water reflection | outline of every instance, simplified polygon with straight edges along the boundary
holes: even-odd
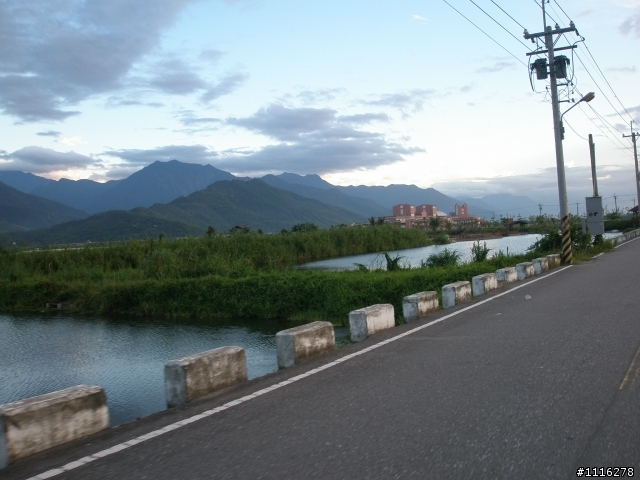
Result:
[[[446,248],[460,253],[462,262],[467,262],[471,260],[471,247],[474,241],[465,241],[444,245],[437,245],[425,247],[392,251],[388,252],[393,259],[397,254],[402,257],[401,264],[405,266],[418,267],[421,260],[425,260],[430,255],[438,253]],[[385,258],[380,254],[366,254],[307,263],[300,268],[316,268],[332,270],[352,270],[357,268],[356,263],[362,264],[370,268],[386,268]],[[516,235],[494,239],[480,240],[481,245],[485,243],[491,250],[489,257],[500,251],[511,254],[524,254],[530,246],[542,236],[532,233],[531,235]]]
[[[163,366],[169,360],[223,346],[241,346],[246,350],[248,375],[250,379],[276,371],[275,334],[293,325],[283,321],[268,320],[209,322],[156,319],[127,319],[83,318],[52,314],[36,316],[22,316],[0,315],[0,405],[80,384],[100,385],[106,389],[110,409],[112,425],[117,425],[165,408]],[[343,344],[348,336],[345,328],[336,328],[337,343]]]

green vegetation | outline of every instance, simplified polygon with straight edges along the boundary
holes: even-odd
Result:
[[[473,276],[532,259],[544,253],[541,249],[555,246],[552,240],[537,242],[537,248],[524,255],[510,256],[500,252],[492,257],[480,255],[475,262],[459,265],[460,255],[447,249],[426,259],[419,268],[408,268],[401,264],[402,257],[383,254],[387,268],[371,269],[364,266],[355,271],[335,272],[295,269],[298,264],[324,258],[411,248],[430,245],[429,234],[419,230],[407,230],[388,226],[317,229],[303,223],[294,233],[268,235],[253,232],[218,235],[212,227],[200,238],[173,240],[158,238],[142,241],[130,241],[101,247],[34,251],[0,248],[0,311],[40,311],[46,302],[71,301],[77,313],[148,316],[152,315],[245,318],[287,318],[303,321],[324,319],[343,324],[349,311],[378,303],[392,303],[400,317],[402,297],[416,292],[430,290],[439,291],[444,284],[462,280],[470,280]],[[604,242],[591,250],[610,248],[610,242]],[[480,253],[487,248],[477,244]]]
[[[438,253],[430,255],[426,260],[421,262],[421,268],[446,267],[450,267],[457,266],[459,262],[460,258],[460,252],[450,250],[447,248]]]
[[[486,261],[491,250],[487,246],[485,241],[483,246],[481,246],[479,241],[473,243],[471,250],[472,256],[472,262],[481,262]]]

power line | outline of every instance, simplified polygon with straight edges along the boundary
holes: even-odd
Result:
[[[554,1],[556,4],[564,14],[570,22],[571,21],[572,21],[568,14],[567,14],[561,6],[557,1],[558,0],[554,0]]]
[[[527,68],[527,65],[523,62],[515,55],[487,33],[478,26],[463,14],[449,3],[447,0],[443,0],[443,1],[465,19],[479,30],[486,36],[499,46],[520,63]]]
[[[606,83],[615,98],[633,122],[634,118],[628,111],[617,95],[614,90],[589,48],[584,37],[581,37],[585,47],[589,55],[591,63],[594,65]],[[603,95],[611,105],[622,120],[626,122],[626,121],[620,114],[617,109],[611,103],[597,83],[596,84]],[[571,19],[569,16],[559,3],[557,0],[554,0],[554,2],[560,9],[571,23]],[[577,53],[578,59],[582,64],[585,69],[587,69],[583,62],[582,62]],[[587,70],[587,73],[593,78]]]
[[[628,111],[624,105],[620,100],[618,97],[610,84],[593,56],[585,41],[584,45],[586,49],[596,66],[601,75],[611,90],[614,96],[618,101],[625,111],[633,121],[633,117]]]
[[[472,0],[468,0],[498,25],[511,36],[528,50],[530,51],[531,50],[528,45],[527,45],[514,35],[506,28],[488,13]]]
[[[550,16],[550,15],[545,9],[544,11],[546,17],[547,17],[555,23],[553,24],[558,24],[558,22]],[[536,0],[533,1],[542,9],[542,5]],[[546,0],[542,0],[544,1]]]
[[[490,1],[495,5],[504,13],[510,18],[524,30],[526,29],[525,27],[516,20],[493,0]]]
[[[579,60],[583,67],[594,83],[598,88],[607,101],[616,113],[626,124],[626,119],[620,115],[620,114],[613,104],[609,99],[600,86],[596,81],[576,51],[575,57]]]
[[[563,122],[567,124],[576,135],[580,138],[586,141],[587,139],[576,132],[576,131],[566,119],[564,119]]]

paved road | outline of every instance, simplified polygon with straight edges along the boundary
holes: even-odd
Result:
[[[451,309],[410,325],[401,326],[294,368],[258,379],[180,408],[167,411],[19,462],[0,473],[7,480],[24,479],[100,451],[292,378],[298,380],[136,445],[53,477],[57,479],[121,479],[236,478],[240,479],[443,478],[574,478],[578,467],[634,467],[640,476],[640,380],[636,379],[640,363],[633,364],[640,347],[639,291],[640,243],[631,242],[593,261],[511,286],[449,318]],[[427,322],[444,318],[441,322],[424,328]]]

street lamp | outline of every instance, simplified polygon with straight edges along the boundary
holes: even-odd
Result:
[[[566,113],[567,113],[572,109],[582,102],[586,102],[587,103],[594,99],[595,95],[595,93],[594,92],[590,92],[585,95],[577,102],[568,109],[561,115],[560,120],[562,136],[562,139],[564,139],[564,126],[562,122],[562,119]]]

